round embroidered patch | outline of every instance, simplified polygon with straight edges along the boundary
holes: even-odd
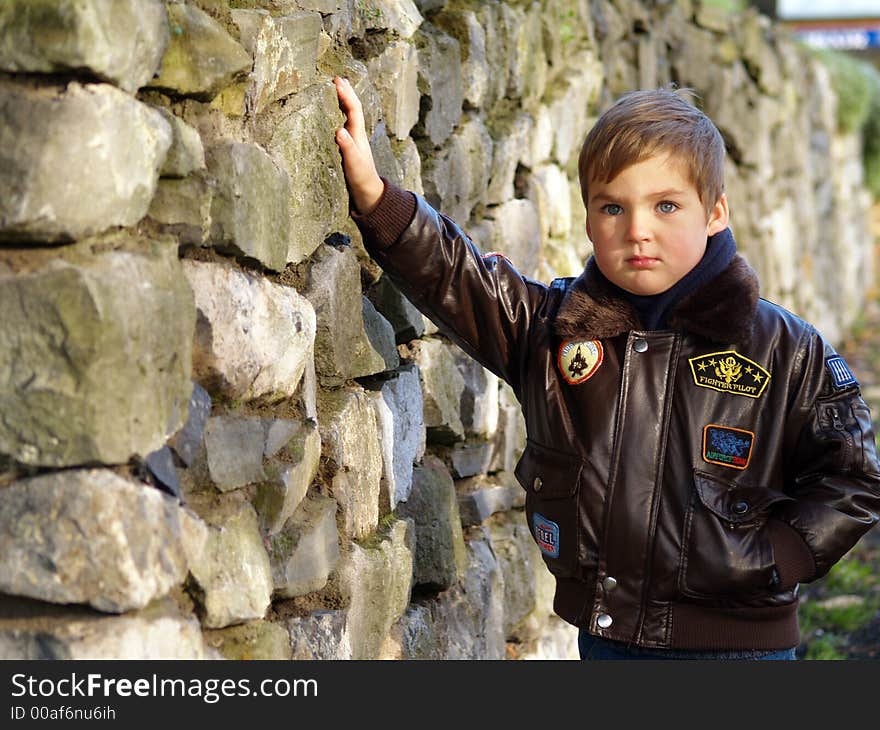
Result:
[[[568,340],[561,343],[558,353],[558,366],[567,383],[574,385],[584,382],[594,374],[602,363],[604,354],[601,343],[597,340],[583,341],[572,341]]]

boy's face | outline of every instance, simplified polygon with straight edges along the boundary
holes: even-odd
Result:
[[[641,295],[654,295],[668,290],[699,263],[705,251],[708,237],[727,227],[729,217],[726,198],[723,194],[708,216],[696,189],[681,164],[667,154],[659,154],[627,167],[608,183],[595,180],[589,181],[586,228],[594,247],[594,256],[601,272],[613,283],[631,293]]]

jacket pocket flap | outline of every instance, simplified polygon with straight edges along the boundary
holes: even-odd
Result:
[[[542,446],[528,440],[525,450],[515,468],[515,475],[521,485],[527,492],[531,492],[543,499],[552,499],[570,497],[577,491],[583,463],[579,457]]]
[[[739,484],[723,480],[703,472],[695,471],[694,475],[695,487],[701,503],[710,511],[726,522],[737,523],[747,523],[765,517],[771,506],[777,503],[795,500],[781,492],[765,487]]]

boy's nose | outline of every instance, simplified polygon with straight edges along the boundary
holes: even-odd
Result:
[[[650,239],[650,230],[647,217],[644,213],[637,211],[632,211],[629,216],[627,223],[627,239],[633,242],[641,242]]]

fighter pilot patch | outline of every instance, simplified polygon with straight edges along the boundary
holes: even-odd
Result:
[[[753,361],[734,351],[730,350],[708,354],[688,359],[696,386],[748,397],[757,398],[763,394],[771,377],[768,371]]]
[[[713,424],[704,426],[703,437],[703,458],[706,462],[741,470],[748,466],[755,437],[754,433],[747,430]]]
[[[567,383],[573,385],[580,384],[594,375],[603,361],[604,352],[601,344],[598,340],[582,341],[574,341],[568,340],[561,343],[558,353],[558,366]]]

